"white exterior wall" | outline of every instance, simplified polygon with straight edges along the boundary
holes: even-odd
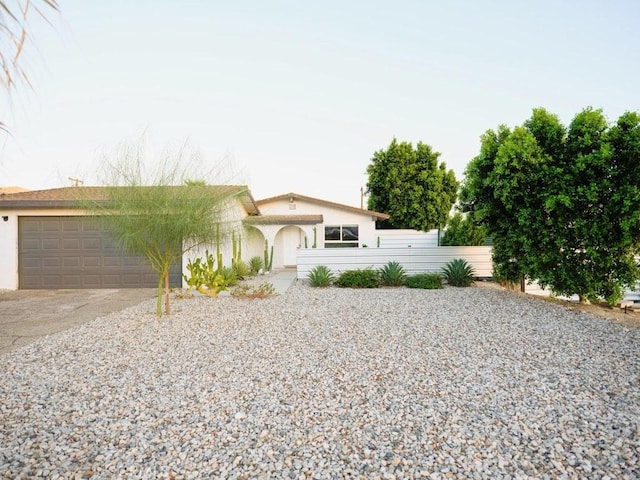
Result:
[[[18,235],[18,217],[31,216],[78,216],[86,214],[83,211],[67,209],[53,209],[41,210],[37,209],[21,210],[7,209],[9,210],[0,210],[0,289],[17,290],[19,286],[18,265],[18,254],[19,250]],[[4,217],[7,217],[7,221],[4,221]]]
[[[297,199],[292,203],[286,199],[259,205],[262,215],[323,215],[324,223],[317,225],[317,245],[320,249],[324,244],[324,226],[339,225],[359,225],[359,246],[362,247],[364,243],[369,247],[375,246],[376,239],[375,218],[369,215],[308,201]],[[313,226],[306,226],[305,231],[307,238],[308,247],[311,248],[313,241]],[[295,248],[299,245],[304,249],[304,236],[301,236],[298,244],[285,246]]]

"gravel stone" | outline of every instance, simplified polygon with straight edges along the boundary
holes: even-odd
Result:
[[[158,318],[153,315],[153,300],[46,338],[4,356],[0,386],[0,478],[146,479],[247,478],[333,479],[468,478],[478,479],[603,478],[630,479],[640,478],[640,330],[510,292],[487,288],[428,290],[393,288],[365,290],[311,288],[300,280],[283,295],[260,300],[229,297],[175,298],[173,316]]]

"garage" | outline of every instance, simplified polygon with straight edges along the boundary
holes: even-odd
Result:
[[[77,216],[18,216],[18,265],[19,289],[56,289],[157,287],[158,278],[144,257],[125,254],[115,243],[109,234],[101,228],[99,224],[87,217]],[[176,264],[170,274],[170,285],[181,286],[181,265]]]

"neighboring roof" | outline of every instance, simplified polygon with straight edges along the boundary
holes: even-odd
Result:
[[[0,194],[0,208],[11,209],[38,208],[78,208],[78,202],[84,199],[101,202],[107,200],[108,189],[113,187],[95,186],[83,186],[81,187],[67,187],[43,190],[27,191],[8,194]],[[258,215],[259,211],[254,199],[246,186],[232,185],[218,185],[205,187],[211,190],[212,194],[230,196],[236,196],[249,215]],[[184,186],[174,188],[193,188]]]
[[[315,225],[323,223],[323,215],[259,215],[257,216],[252,216],[248,217],[243,221],[246,223],[256,225]]]
[[[5,194],[11,194],[21,192],[28,191],[28,189],[22,187],[16,186],[8,186],[4,187],[0,187],[0,195]]]
[[[256,201],[258,207],[265,204],[282,200],[297,199],[326,206],[347,210],[353,212],[376,217],[380,220],[385,220],[391,217],[386,214],[350,206],[342,204],[306,196],[291,192],[289,193]]]

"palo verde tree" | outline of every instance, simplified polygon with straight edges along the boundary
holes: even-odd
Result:
[[[378,225],[382,228],[407,228],[425,231],[444,226],[457,195],[458,183],[452,170],[447,170],[444,162],[437,162],[440,154],[427,145],[419,141],[415,148],[408,142],[399,142],[394,138],[387,149],[375,152],[367,169],[368,179],[367,183],[368,209],[386,213],[391,217]]]
[[[30,36],[28,29],[28,20],[34,13],[46,19],[45,13],[38,4],[56,11],[59,9],[57,0],[39,0],[34,1],[28,0],[23,1],[17,0],[12,2],[0,0],[0,85],[9,93],[21,82],[25,83],[30,86],[29,78],[26,71],[22,66],[21,60]],[[6,130],[5,124],[0,121],[0,130]]]
[[[105,177],[101,201],[85,203],[92,214],[96,215],[122,248],[129,253],[144,255],[152,268],[158,275],[158,292],[156,313],[162,316],[162,294],[164,285],[165,313],[170,315],[169,288],[169,272],[173,264],[180,261],[186,252],[198,246],[224,242],[239,225],[238,220],[230,216],[233,209],[229,208],[233,198],[246,192],[246,187],[230,186],[208,186],[203,180],[191,181],[187,175],[192,171],[196,163],[194,157],[187,157],[184,147],[175,155],[167,154],[155,169],[147,170],[142,149],[124,147],[115,162],[106,162]]]
[[[568,128],[564,127],[556,117],[543,109],[535,109],[530,119],[512,131],[501,125],[496,132],[490,130],[482,137],[480,154],[469,163],[461,193],[461,203],[475,221],[484,224],[493,238],[493,259],[496,276],[515,282],[527,277],[561,295],[578,295],[582,302],[600,297],[613,304],[619,300],[625,287],[633,287],[640,278],[640,267],[635,259],[640,247],[640,164],[640,116],[636,113],[624,113],[614,125],[609,125],[601,111],[587,108],[575,116]]]

